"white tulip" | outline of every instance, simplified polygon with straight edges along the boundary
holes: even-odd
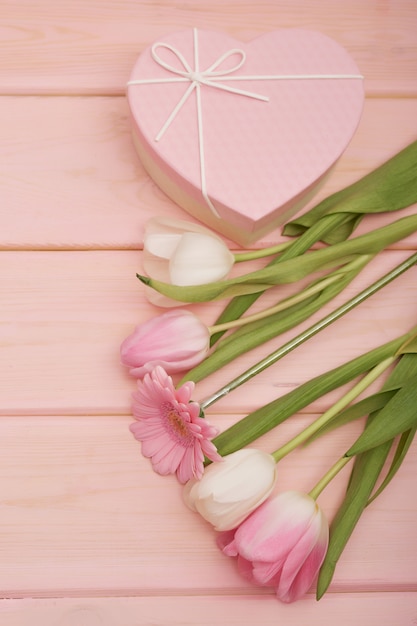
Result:
[[[145,228],[144,241],[144,269],[148,276],[157,280],[180,286],[188,286],[204,284],[221,280],[227,276],[234,264],[235,258],[222,239],[205,227],[185,221],[158,217],[148,221]],[[163,299],[159,298],[153,303],[163,305]]]
[[[276,480],[276,463],[271,454],[255,449],[242,449],[224,457],[221,462],[214,462],[207,467],[201,480],[190,480],[185,486],[183,494],[184,500],[188,507],[197,512],[206,520],[212,524],[216,530],[221,531],[234,529],[254,510],[267,499],[274,487]]]

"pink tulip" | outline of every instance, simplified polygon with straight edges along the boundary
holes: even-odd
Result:
[[[202,361],[208,352],[210,335],[207,327],[191,312],[184,310],[171,310],[148,321],[136,327],[133,333],[122,343],[120,351],[122,363],[130,367],[130,374],[136,378],[141,378],[148,372],[158,365],[162,366],[168,374],[172,374],[190,369]]]
[[[224,554],[238,557],[238,567],[241,574],[255,584],[275,587],[277,596],[281,601],[289,603],[301,598],[310,588],[320,568],[327,550],[329,534],[328,522],[313,498],[308,495],[288,490],[264,502],[235,530],[220,534],[218,543]]]

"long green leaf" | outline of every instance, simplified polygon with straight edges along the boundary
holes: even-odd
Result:
[[[344,214],[334,214],[336,215],[325,216],[319,220],[299,237],[293,241],[290,247],[281,254],[273,258],[267,265],[270,266],[300,256],[309,250],[314,244],[322,239],[326,233],[343,223],[345,216]],[[227,305],[216,321],[216,325],[240,318],[258,298],[262,292],[261,292],[234,297]],[[218,332],[213,335],[210,340],[210,345],[214,345],[220,338],[224,332]]]
[[[382,483],[368,501],[367,505],[377,498],[388,485],[398,471],[414,439],[417,429],[417,424],[413,428],[403,433],[397,445],[395,454],[389,469]]]
[[[365,428],[362,434],[347,452],[346,456],[352,456],[366,451],[381,444],[414,427],[417,422],[417,354],[412,352],[405,352],[401,357],[397,365],[382,388],[382,392],[397,390],[395,394],[384,406],[378,414],[378,418],[371,421]],[[399,352],[413,344],[416,334],[411,332],[409,338],[400,346]]]
[[[365,508],[368,504],[394,442],[393,438],[358,455],[355,459],[345,497],[330,527],[330,540],[325,559],[319,573],[317,585],[317,599],[321,598],[326,591],[332,579],[337,563]],[[404,381],[407,386],[410,381],[410,362],[407,353],[400,360],[382,387],[381,391],[402,389]],[[384,408],[369,415],[365,429],[374,428],[378,422]],[[405,455],[407,443],[403,441],[402,450],[398,451],[398,460],[391,473],[390,478],[394,475]],[[415,337],[415,330],[398,347],[396,353],[402,349],[407,342]],[[411,375],[415,374],[414,365],[412,366]]]
[[[331,431],[363,417],[372,412],[382,409],[395,394],[397,390],[393,390],[389,391],[381,391],[370,396],[348,407],[328,422],[321,428],[307,441],[307,445]]]
[[[284,227],[283,234],[297,237],[292,244],[283,254],[275,257],[269,265],[302,255],[318,241],[330,243],[339,242],[350,236],[365,214],[392,211],[396,211],[417,202],[417,180],[415,174],[417,170],[417,142],[415,142],[352,185],[331,195],[305,214]],[[215,323],[219,324],[237,319],[256,301],[261,293],[255,293],[234,298],[228,303]],[[219,332],[211,337],[211,345],[215,344],[223,333]]]
[[[391,373],[382,390],[355,403],[342,411],[320,429],[308,440],[307,444],[320,437],[328,432],[383,408],[404,385],[415,380],[416,373],[414,368],[409,366],[409,358],[401,363],[401,358]],[[401,356],[410,352],[417,353],[417,336],[412,334],[398,350],[397,354]]]
[[[413,429],[417,422],[417,374],[413,379],[403,386],[387,403],[379,413],[378,420],[373,421],[364,431],[352,447],[346,452],[346,456],[353,456],[364,452],[378,446],[404,432],[409,429]]]
[[[340,265],[357,255],[368,254],[376,254],[389,245],[417,231],[417,215],[411,215],[388,225],[350,240],[322,249],[313,251],[308,254],[276,264],[236,278],[198,286],[181,286],[173,285],[142,276],[137,275],[142,282],[174,300],[186,302],[199,302],[230,297],[229,287],[233,287],[232,293],[235,294],[237,285],[244,285],[245,290],[252,285],[255,290],[261,285],[268,285],[272,286],[294,282],[324,268]]]
[[[288,223],[283,230],[283,235],[296,236],[310,228],[320,219],[331,214],[343,213],[345,218],[341,224],[325,234],[322,240],[331,244],[346,239],[351,233],[365,214],[394,211],[407,207],[417,202],[417,141],[409,145],[405,149],[358,181],[346,188],[333,194],[302,216]]]
[[[410,353],[417,353],[417,336],[413,337],[411,337],[409,341],[408,341],[402,346],[400,350],[401,354]]]
[[[322,292],[309,298],[301,304],[296,304],[285,310],[272,315],[266,319],[251,322],[236,330],[218,343],[214,351],[209,355],[198,365],[187,373],[180,383],[190,380],[196,382],[200,381],[221,368],[239,356],[250,351],[256,347],[263,344],[289,330],[310,317],[344,289],[363,268],[359,267],[346,274],[340,274],[340,279],[334,283],[324,288]]]
[[[349,382],[377,365],[383,360],[393,355],[410,335],[410,333],[387,343],[354,359],[343,365],[333,369],[310,380],[281,397],[256,410],[216,437],[213,441],[217,448],[219,453],[223,456],[244,447],[284,421],[298,411],[329,392]]]
[[[333,577],[337,563],[367,504],[388,456],[392,442],[385,442],[384,444],[356,457],[348,488],[345,497],[330,526],[330,536],[328,549],[318,577],[316,594],[318,600],[324,595]]]

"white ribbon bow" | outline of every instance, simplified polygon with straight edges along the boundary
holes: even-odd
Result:
[[[194,57],[194,70],[189,64],[181,52],[171,45],[161,42],[156,42],[151,49],[151,54],[154,61],[162,67],[177,76],[166,78],[130,80],[127,84],[128,86],[137,85],[182,82],[190,82],[189,86],[172,111],[155,137],[155,142],[160,140],[190,96],[194,90],[196,94],[198,142],[200,165],[200,179],[202,195],[210,209],[216,217],[220,218],[219,214],[208,196],[206,178],[203,125],[201,99],[201,85],[203,85],[266,102],[270,101],[268,97],[222,84],[221,80],[233,81],[246,80],[262,80],[321,79],[343,79],[348,78],[363,79],[363,75],[343,74],[278,75],[231,75],[242,67],[246,59],[245,51],[237,48],[231,49],[222,55],[206,70],[200,71],[198,39],[197,29],[193,28]],[[163,60],[158,54],[158,48],[167,49],[175,55],[185,69],[179,69]],[[240,59],[233,67],[221,70],[216,70],[222,63],[233,55],[239,55]]]

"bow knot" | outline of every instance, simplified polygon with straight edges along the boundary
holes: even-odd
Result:
[[[236,48],[231,49],[219,56],[217,60],[205,70],[201,71],[199,65],[198,49],[194,52],[194,70],[179,50],[173,46],[162,42],[156,42],[151,49],[151,55],[155,62],[168,71],[189,80],[191,82],[219,87],[216,83],[212,82],[213,79],[227,76],[237,71],[245,62],[246,56],[243,50]],[[157,52],[161,48],[168,50],[176,57],[184,69],[179,69],[162,58]],[[228,58],[238,55],[241,58],[231,67],[217,70]],[[255,94],[249,94],[253,97],[259,97]]]

